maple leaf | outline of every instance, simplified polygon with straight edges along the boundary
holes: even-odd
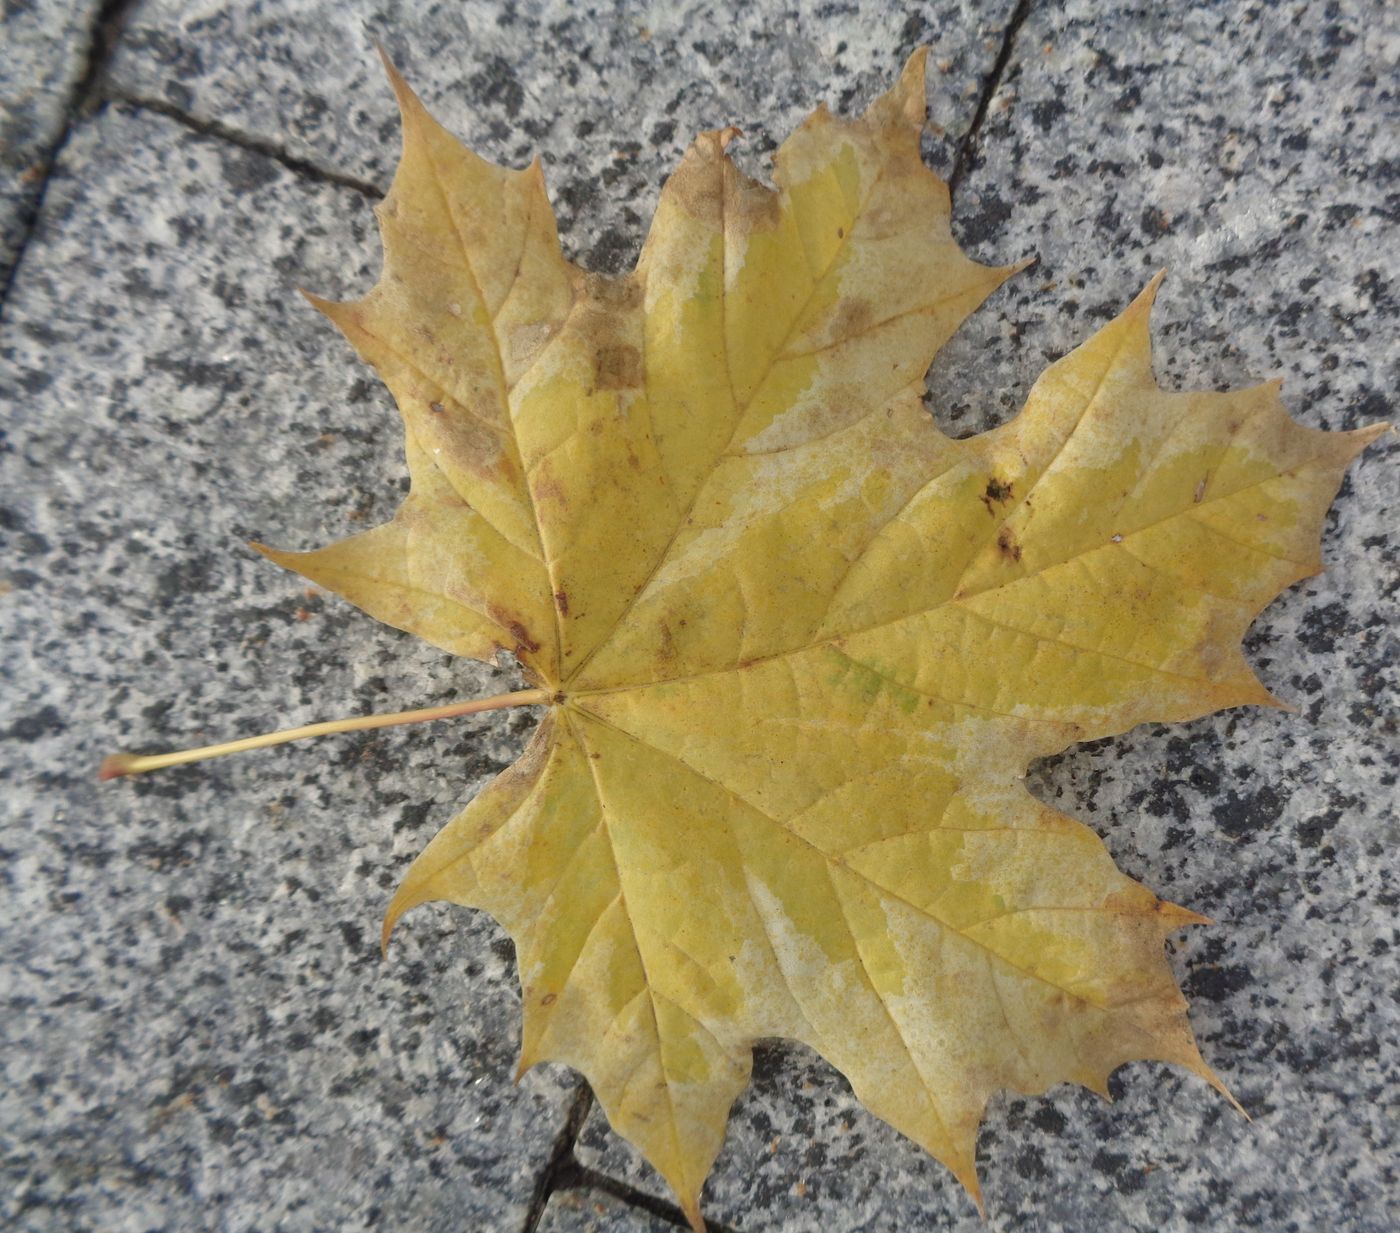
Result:
[[[664,1175],[698,1229],[700,1193],[760,1037],[800,1039],[842,1070],[866,1106],[940,1159],[977,1198],[974,1143],[987,1098],[1000,1088],[1035,1094],[1067,1079],[1103,1092],[1110,1072],[1132,1058],[1177,1062],[1225,1091],[1199,1054],[1162,945],[1168,932],[1202,920],[1120,873],[1096,834],[1025,791],[1028,762],[1147,721],[1182,721],[1240,703],[1277,704],[1242,657],[1241,635],[1279,590],[1319,570],[1319,527],[1348,462],[1381,428],[1328,434],[1292,422],[1273,383],[1232,393],[1167,393],[1153,379],[1147,320],[1157,279],[1124,313],[1043,374],[1013,422],[967,441],[944,438],[923,409],[924,376],[938,348],[1011,270],[972,263],[951,239],[949,192],[921,160],[925,54],[915,54],[894,89],[849,123],[818,109],[776,153],[775,191],[743,175],[725,153],[736,129],[701,133],[665,186],[636,272],[617,280],[583,273],[563,259],[539,164],[509,172],[478,159],[439,126],[392,68],[404,126],[404,156],[379,214],[386,260],[378,285],[354,303],[315,301],[389,384],[403,414],[411,491],[392,522],[316,552],[265,552],[383,620],[451,652],[487,660],[510,650],[535,688],[509,698],[549,706],[529,748],[413,862],[387,912],[384,935],[410,907],[437,899],[489,911],[516,941],[525,1010],[521,1070],[549,1058],[582,1071],[614,1126]]]

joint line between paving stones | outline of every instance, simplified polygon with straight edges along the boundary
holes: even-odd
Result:
[[[103,0],[90,25],[84,67],[74,84],[65,105],[65,120],[61,132],[41,156],[43,177],[23,220],[21,237],[8,268],[0,272],[0,318],[20,266],[36,231],[54,169],[78,122],[92,106],[108,64],[120,40],[130,10],[134,7],[136,0]]]
[[[967,171],[973,149],[978,140],[992,101],[1005,75],[1018,36],[1034,5],[1034,0],[1018,0],[1006,27],[997,57],[984,83],[971,124],[959,144],[952,171],[948,180],[949,196],[955,199],[959,185]]]
[[[564,1179],[576,1165],[573,1149],[593,1104],[592,1093],[587,1083],[581,1081],[571,1103],[565,1125],[555,1143],[548,1160],[537,1181],[522,1229],[522,1233],[535,1233],[541,1222],[551,1196],[564,1185]]]
[[[522,1233],[537,1233],[552,1197],[557,1194],[573,1190],[592,1190],[600,1192],[683,1229],[689,1230],[689,1222],[678,1206],[640,1190],[619,1179],[583,1165],[578,1161],[574,1149],[595,1102],[587,1083],[582,1081],[570,1107],[565,1126],[556,1140],[549,1159],[537,1181],[522,1229]],[[708,1233],[740,1233],[732,1227],[707,1220]]]
[[[110,91],[107,96],[109,101],[165,117],[200,135],[213,138],[242,148],[274,161],[295,174],[318,182],[350,189],[377,203],[383,196],[382,190],[367,181],[322,167],[312,161],[293,154],[277,144],[238,130],[217,121],[196,117],[162,100],[139,96],[120,91]]]
[[[636,1188],[612,1176],[571,1161],[571,1165],[556,1190],[589,1189],[601,1192],[688,1231],[691,1227],[683,1212],[675,1205]],[[735,1227],[717,1222],[706,1215],[705,1222],[708,1233],[741,1233]]]

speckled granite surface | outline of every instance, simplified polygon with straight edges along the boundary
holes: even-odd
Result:
[[[377,919],[400,866],[454,807],[513,755],[519,736],[508,721],[322,745],[299,756],[222,761],[176,777],[98,788],[92,769],[111,743],[175,743],[411,700],[491,691],[488,669],[461,665],[313,596],[243,545],[252,534],[283,543],[324,537],[330,525],[387,514],[395,500],[399,443],[377,393],[289,287],[302,279],[333,288],[362,278],[368,208],[353,192],[301,181],[271,161],[116,106],[72,139],[6,311],[3,381],[10,450],[2,457],[6,539],[3,755],[6,895],[0,1105],[5,1159],[0,1224],[21,1229],[377,1229],[390,1209],[412,1229],[519,1228],[575,1094],[574,1076],[545,1067],[511,1087],[519,1029],[511,947],[488,920],[425,913],[380,962]]]
[[[54,148],[61,138],[80,78],[85,72],[92,47],[92,33],[102,0],[5,0],[0,6],[0,157],[0,287],[9,279],[12,264],[27,232]]]
[[[539,1233],[668,1233],[676,1227],[672,1223],[636,1206],[620,1200],[606,1193],[587,1188],[575,1188],[561,1191],[552,1196],[539,1226]]]
[[[713,0],[613,4],[528,0],[522,3],[412,3],[407,0],[302,0],[244,5],[218,0],[148,0],[133,13],[112,70],[116,88],[283,144],[296,156],[385,185],[397,157],[397,123],[372,46],[381,43],[443,123],[487,157],[521,166],[541,152],[566,249],[590,268],[615,272],[632,265],[662,180],[697,130],[741,122],[755,158],[769,150],[823,97],[849,106],[884,88],[916,45],[932,45],[937,85],[929,97],[940,161],[951,164],[952,143],[971,123],[981,85],[994,62],[1014,0],[970,1],[909,8],[876,0],[821,5],[731,4]]]
[[[856,107],[919,41],[934,42],[932,163],[946,174],[1000,54],[1011,6],[758,5],[723,20],[720,6],[419,5],[299,0],[242,4],[138,3],[112,66],[111,90],[161,107],[114,105],[75,128],[5,306],[0,342],[3,679],[0,725],[4,876],[0,1219],[19,1229],[649,1230],[668,1226],[660,1182],[591,1114],[570,1151],[580,1091],[572,1074],[547,1067],[510,1087],[519,1016],[509,946],[488,920],[424,908],[380,964],[373,935],[394,877],[440,822],[520,747],[525,720],[499,717],[304,746],[98,789],[91,768],[113,744],[173,745],[302,720],[508,689],[509,675],[458,663],[301,588],[241,546],[249,536],[304,547],[388,515],[401,487],[398,430],[386,396],[292,288],[343,294],[368,285],[377,257],[363,182],[385,183],[397,148],[394,114],[369,46],[381,38],[449,123],[491,157],[519,161],[542,149],[569,249],[594,268],[622,269],[635,253],[661,177],[695,127],[739,120],[756,161],[820,96]],[[1088,746],[1039,769],[1036,790],[1097,827],[1126,871],[1222,924],[1182,935],[1174,957],[1205,1053],[1256,1118],[1246,1126],[1201,1084],[1147,1063],[1120,1071],[1112,1107],[1077,1089],[995,1103],[980,1140],[992,1229],[1387,1229],[1397,1190],[1396,739],[1396,444],[1375,446],[1343,489],[1323,547],[1331,569],[1270,607],[1248,641],[1264,679],[1303,713],[1240,712]],[[936,415],[951,432],[981,428],[1013,410],[1037,372],[1124,304],[1159,265],[1172,270],[1156,315],[1160,376],[1173,385],[1227,386],[1280,374],[1298,417],[1331,428],[1394,417],[1398,19],[1384,4],[1121,8],[1035,4],[1015,34],[957,191],[956,227],[980,259],[1041,258],[953,341],[931,374]],[[762,1051],[706,1198],[721,1229],[864,1230],[986,1227],[942,1169],[858,1108],[842,1080],[808,1055],[778,1045]]]

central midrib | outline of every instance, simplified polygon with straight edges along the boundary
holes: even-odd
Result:
[[[795,312],[782,338],[774,348],[761,373],[755,380],[748,396],[742,401],[732,396],[732,374],[729,383],[734,407],[732,430],[724,446],[714,457],[684,510],[680,513],[672,534],[655,559],[649,571],[598,643],[580,659],[563,683],[565,688],[578,677],[597,654],[609,646],[628,616],[664,566],[720,463],[731,451],[745,414],[788,345],[821,286],[850,244],[855,231],[855,220],[860,218],[884,175],[886,165],[882,163],[857,206],[852,221],[839,241],[826,265],[813,278],[811,289]],[[720,192],[721,214],[721,279],[726,281],[728,252],[727,238],[724,226],[726,197],[722,183]],[[726,372],[729,373],[730,359],[727,330],[726,297],[723,291],[720,296]],[[734,166],[722,150],[718,168],[722,180],[726,168]]]

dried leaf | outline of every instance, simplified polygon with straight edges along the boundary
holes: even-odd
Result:
[[[413,864],[388,910],[385,935],[411,906],[438,899],[490,911],[515,938],[524,993],[523,1068],[553,1058],[584,1072],[612,1122],[671,1183],[691,1221],[759,1037],[801,1039],[845,1073],[864,1104],[944,1162],[976,1198],[975,1136],[988,1097],[1001,1088],[1034,1094],[1067,1079],[1103,1091],[1110,1071],[1130,1058],[1174,1061],[1221,1087],[1199,1054],[1162,947],[1167,933],[1202,919],[1120,874],[1095,833],[1025,792],[1028,762],[1147,721],[1181,721],[1243,703],[1277,704],[1240,653],[1244,630],[1279,590],[1319,570],[1319,527],[1348,462],[1380,429],[1326,434],[1292,422],[1273,383],[1229,394],[1164,392],[1152,377],[1147,318],[1157,280],[1120,316],[1043,374],[1013,422],[965,442],[942,437],[922,407],[925,370],[960,322],[1012,272],[970,262],[950,237],[948,190],[920,161],[924,55],[915,55],[895,88],[852,123],[818,109],[776,154],[776,192],[744,176],[724,152],[736,130],[702,133],[664,188],[637,271],[619,280],[583,274],[562,257],[538,162],[518,173],[486,164],[445,133],[395,73],[404,126],[404,156],[380,215],[386,259],[380,283],[360,301],[318,304],[385,379],[403,411],[412,491],[391,523],[316,552],[268,554],[382,619],[454,653],[488,660],[508,649],[554,701],[525,754],[448,825]]]

